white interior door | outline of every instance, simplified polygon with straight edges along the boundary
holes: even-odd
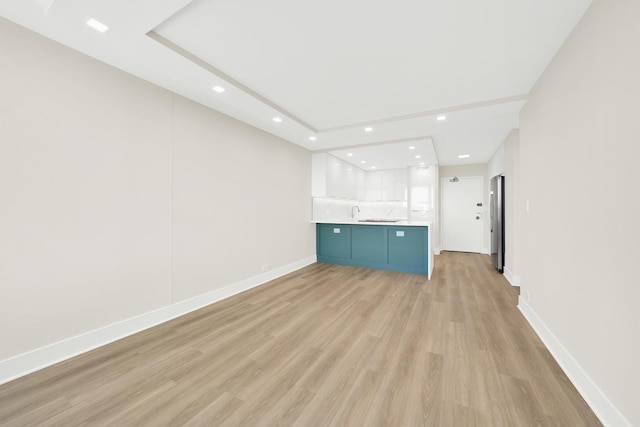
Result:
[[[480,253],[482,249],[482,229],[483,225],[482,208],[483,196],[483,177],[461,177],[457,181],[450,178],[441,179],[442,225],[442,250]]]

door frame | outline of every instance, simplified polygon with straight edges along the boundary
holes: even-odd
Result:
[[[458,177],[458,179],[479,179],[480,181],[482,193],[482,199],[483,206],[480,207],[481,215],[480,219],[481,223],[481,229],[479,246],[480,250],[479,254],[485,254],[486,251],[484,246],[485,210],[486,206],[485,197],[484,176],[480,175],[474,175],[472,176],[466,176]],[[440,177],[440,184],[439,188],[440,194],[439,200],[440,204],[439,208],[440,216],[439,226],[440,238],[440,250],[444,250],[444,226],[445,222],[444,213],[444,191],[443,186],[444,182],[454,178],[456,176],[449,176],[447,177]]]

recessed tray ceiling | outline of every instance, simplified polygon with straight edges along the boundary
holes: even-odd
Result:
[[[441,164],[486,163],[511,130],[519,127],[518,116],[530,90],[593,0],[450,0],[438,2],[420,0],[376,1],[363,0],[307,2],[292,0],[112,0],[3,0],[0,4],[0,15],[47,37],[192,100],[313,151],[431,138]],[[110,28],[102,34],[86,26],[87,18],[95,18]],[[225,92],[213,92],[213,86],[220,86]],[[446,121],[437,121],[438,115],[446,114]],[[470,154],[469,158],[459,159],[459,154]]]

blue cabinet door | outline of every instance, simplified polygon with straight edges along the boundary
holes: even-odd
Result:
[[[351,229],[351,249],[352,259],[356,261],[361,261],[371,263],[385,263],[385,231],[383,227],[371,226],[353,226]]]
[[[418,227],[390,227],[387,229],[388,247],[388,263],[392,265],[422,269],[426,269],[427,263],[427,255],[428,245],[426,229]]]
[[[319,224],[317,231],[317,253],[319,257],[342,258],[350,258],[350,235],[351,229],[349,226],[345,226],[329,224],[330,225]]]

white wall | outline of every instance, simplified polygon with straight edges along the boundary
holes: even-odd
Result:
[[[503,142],[489,160],[487,164],[487,173],[489,180],[497,175],[504,174],[505,170],[505,146]]]
[[[519,217],[515,212],[520,208],[521,204],[518,198],[520,195],[519,186],[519,130],[515,129],[510,132],[491,158],[487,165],[489,180],[487,185],[490,192],[491,178],[500,174],[504,175],[505,189],[504,205],[505,223],[505,262],[503,270],[505,276],[513,285],[518,286],[520,282],[519,269],[519,251],[518,247],[520,238]]]
[[[271,270],[315,255],[314,229],[310,222],[310,152],[189,101],[55,43],[0,18],[0,147],[0,287],[0,361],[260,274],[265,264]]]
[[[551,350],[563,356],[574,380],[585,393],[597,413],[611,425],[624,425],[624,417],[632,425],[640,425],[640,407],[638,403],[638,385],[640,381],[640,326],[638,258],[640,254],[640,192],[638,187],[637,166],[640,155],[640,127],[638,101],[640,90],[640,24],[640,3],[636,0],[596,0],[592,5],[533,89],[520,117],[520,148],[522,198],[521,213],[528,199],[530,206],[529,214],[521,214],[522,251],[521,262],[521,294],[522,304],[548,340],[557,344]]]
[[[490,233],[489,200],[489,186],[490,180],[488,176],[487,164],[476,164],[452,166],[439,166],[439,181],[451,178],[455,176],[460,177],[482,177],[484,190],[483,199],[482,215],[483,227],[483,237],[482,252],[488,254],[490,250]],[[439,190],[438,195],[438,210],[441,206],[441,192],[440,183],[438,183]],[[436,235],[437,240],[436,247],[441,248],[441,232]]]
[[[512,130],[503,143],[504,151],[505,201],[505,263],[503,271],[505,276],[513,285],[518,286],[520,283],[520,242],[521,238],[520,219],[522,208],[520,184],[520,152],[519,147],[520,141],[519,130]]]
[[[315,254],[315,230],[312,224],[310,196],[311,164],[310,152],[278,138],[214,112],[207,108],[176,96],[174,104],[173,193],[172,203],[173,245],[173,278],[174,300],[185,299],[260,274],[264,268],[272,269]]]

